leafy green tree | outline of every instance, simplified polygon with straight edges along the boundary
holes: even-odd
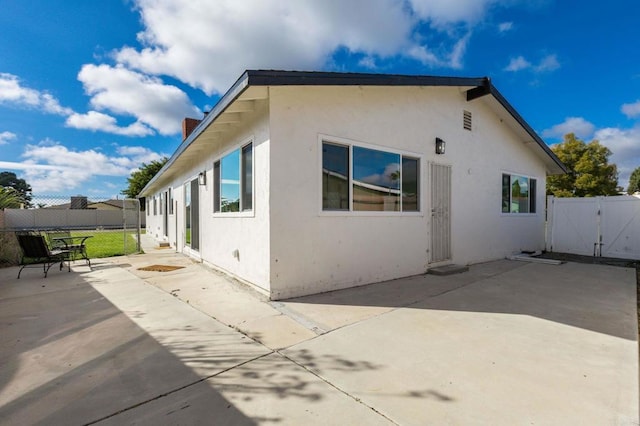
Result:
[[[18,208],[25,202],[21,194],[16,190],[10,187],[0,187],[0,210],[7,208]]]
[[[0,187],[8,188],[12,188],[18,193],[21,198],[21,203],[24,203],[25,207],[31,207],[32,193],[31,195],[32,190],[31,186],[23,179],[17,177],[15,173],[6,171],[0,173]]]
[[[618,194],[617,166],[608,162],[611,152],[608,148],[600,144],[597,140],[587,143],[577,138],[572,132],[564,136],[564,142],[552,146],[552,150],[567,167],[568,173],[564,175],[551,176],[547,177],[547,194],[559,197],[586,197]]]
[[[132,172],[129,178],[127,178],[128,186],[125,190],[120,192],[129,198],[135,198],[155,175],[156,175],[168,160],[165,156],[163,159],[151,161],[149,164],[143,163],[138,170]]]
[[[635,193],[636,192],[640,192],[640,167],[637,167],[631,174],[629,181],[629,184],[627,189],[627,193],[631,195]]]

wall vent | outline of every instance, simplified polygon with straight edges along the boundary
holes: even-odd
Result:
[[[464,110],[463,113],[463,128],[466,130],[471,131],[472,129],[472,113],[469,111]]]

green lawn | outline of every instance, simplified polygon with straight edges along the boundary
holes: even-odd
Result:
[[[135,231],[127,231],[127,245],[125,254],[124,239],[124,234],[122,230],[118,231],[74,231],[70,234],[75,237],[78,236],[92,236],[92,238],[87,239],[85,243],[87,248],[87,253],[89,258],[100,258],[125,255],[126,254],[132,254],[137,252],[136,245],[137,244]]]

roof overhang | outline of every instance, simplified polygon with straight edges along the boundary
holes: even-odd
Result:
[[[144,196],[158,189],[176,173],[171,171],[173,166],[179,163],[187,163],[201,157],[202,152],[207,149],[207,144],[239,123],[243,112],[252,111],[254,101],[268,98],[268,86],[445,86],[465,88],[468,103],[480,99],[485,102],[521,137],[523,142],[531,145],[545,163],[549,174],[559,174],[566,173],[567,169],[547,145],[505,99],[487,77],[451,77],[410,75],[289,71],[265,70],[246,70],[193,131],[180,145],[160,171],[156,174],[142,190],[139,196]]]
[[[522,142],[530,146],[543,161],[546,165],[548,174],[554,175],[567,173],[567,168],[555,154],[551,149],[497,89],[491,82],[487,77],[483,84],[466,91],[467,101],[469,102],[482,98],[485,103],[505,122],[509,125],[514,132],[519,136]]]

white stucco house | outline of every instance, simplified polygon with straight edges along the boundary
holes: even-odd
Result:
[[[567,172],[564,166],[544,142],[486,78],[470,78],[344,73],[276,71],[246,71],[202,120],[186,119],[183,123],[183,140],[162,170],[149,183],[140,194],[147,199],[147,233],[180,251],[242,280],[275,300],[333,290],[423,273],[432,267],[450,264],[471,264],[500,258],[524,250],[543,250],[546,175]]]

